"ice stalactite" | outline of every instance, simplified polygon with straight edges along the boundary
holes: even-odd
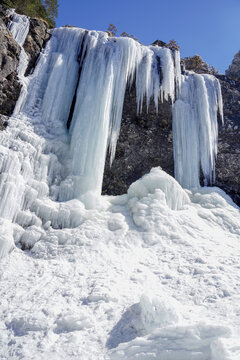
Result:
[[[199,187],[200,167],[204,177],[204,185],[211,184],[215,181],[215,160],[217,153],[218,125],[218,113],[223,120],[223,113],[221,91],[219,81],[213,76],[205,74],[201,75],[190,72],[182,77],[179,97],[173,107],[173,133],[174,155],[175,178],[185,188],[192,188]]]
[[[18,43],[21,49],[18,67],[18,77],[22,86],[22,90],[14,111],[14,114],[16,114],[20,111],[21,104],[27,96],[27,90],[28,80],[24,75],[28,65],[28,57],[23,47],[25,41],[29,31],[29,24],[30,24],[28,16],[17,14],[12,8],[9,12],[9,16],[11,16],[11,20],[8,25],[8,27],[17,43]]]

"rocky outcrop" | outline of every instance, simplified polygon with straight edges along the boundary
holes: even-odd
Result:
[[[20,47],[13,38],[11,32],[8,30],[7,25],[10,20],[8,16],[7,11],[4,7],[0,5],[0,114],[8,116],[12,114],[21,90],[21,85],[18,80],[17,69],[19,61],[20,51],[21,51]],[[29,64],[26,71],[26,75],[28,75],[34,67],[41,51],[50,36],[47,23],[43,20],[39,19],[30,19],[29,33],[24,44],[24,48],[29,58]]]
[[[191,57],[186,57],[182,59],[181,60],[181,64],[186,70],[190,70],[196,72],[194,73],[203,74],[210,74],[215,76],[219,74],[219,73],[215,67],[209,65],[203,60],[201,56],[196,54],[197,55],[195,55]]]
[[[240,51],[236,54],[235,54],[234,58],[231,64],[226,72],[226,76],[234,80],[240,80]]]
[[[48,28],[48,24],[43,20],[35,18],[30,20],[29,33],[25,41],[24,45],[24,49],[27,54],[29,58],[29,62],[25,75],[27,76],[35,66],[36,63],[40,53],[42,49],[45,45],[47,40],[49,40],[50,36],[51,36]]]
[[[228,78],[227,76],[219,75],[218,78],[220,82],[222,91],[224,114],[224,124],[219,126],[219,132],[218,155],[216,165],[216,185],[225,190],[233,199],[240,206],[240,128],[240,81],[236,81]]]
[[[8,19],[6,12],[2,6],[0,6],[0,114],[6,115],[10,115],[12,113],[20,93],[21,87],[18,81],[17,72],[17,68],[19,60],[20,51],[20,47],[13,38],[10,32],[7,27]]]
[[[137,110],[135,89],[127,90],[125,97],[121,127],[119,139],[117,144],[116,155],[111,168],[109,165],[109,156],[107,159],[105,169],[103,185],[103,193],[114,195],[126,193],[130,184],[138,179],[145,174],[149,172],[152,167],[161,166],[168,174],[173,175],[174,169],[173,158],[172,135],[171,124],[172,120],[171,107],[170,103],[165,102],[160,105],[158,114],[156,114],[155,105],[151,102],[149,108],[148,113],[144,105],[142,113],[137,115]]]

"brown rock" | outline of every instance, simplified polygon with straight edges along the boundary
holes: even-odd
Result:
[[[0,5],[0,114],[7,115],[11,115],[14,109],[15,105],[20,93],[21,87],[18,81],[17,72],[17,67],[19,62],[20,48],[19,46],[13,38],[10,32],[7,28],[6,24],[8,21],[5,10]]]
[[[29,57],[29,62],[25,75],[26,77],[34,68],[40,53],[43,47],[45,46],[46,42],[50,37],[50,33],[48,29],[48,25],[44,20],[36,18],[32,19],[30,19],[30,22],[29,33],[26,39],[24,44],[24,48]]]

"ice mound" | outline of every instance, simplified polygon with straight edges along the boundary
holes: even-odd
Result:
[[[0,226],[1,230],[0,235],[0,259],[4,257],[12,251],[14,247],[13,230],[11,222],[7,220],[0,218]]]
[[[165,172],[159,167],[151,169],[150,173],[143,176],[143,177],[132,184],[131,185],[128,190],[128,195],[130,199],[135,197],[136,198],[141,199],[148,196],[150,194],[155,194],[159,190],[157,198],[161,194],[160,196],[162,201],[167,204],[170,209],[174,210],[178,210],[182,209],[184,205],[190,202],[189,198],[186,192],[182,188],[176,180]]]
[[[115,360],[132,360],[136,359],[141,360],[225,360],[229,360],[230,358],[222,343],[220,338],[229,336],[230,332],[229,328],[221,326],[216,326],[200,323],[195,325],[181,326],[171,326],[155,330],[150,335],[133,340],[128,343],[120,345],[117,349],[112,351],[110,359]]]

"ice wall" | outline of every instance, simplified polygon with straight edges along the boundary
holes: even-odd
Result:
[[[189,189],[199,187],[200,167],[204,177],[204,185],[211,184],[215,181],[215,159],[217,155],[218,125],[218,113],[223,121],[223,115],[221,91],[219,81],[213,76],[205,74],[201,75],[190,72],[182,76],[179,96],[173,107],[173,133],[174,159],[175,177],[182,186]]]
[[[64,169],[60,179],[56,197],[58,201],[65,201],[74,198],[80,198],[88,192],[100,196],[107,148],[109,148],[111,162],[113,161],[120,129],[124,98],[127,85],[131,86],[135,81],[136,89],[136,111],[141,113],[144,100],[148,108],[151,98],[153,98],[157,112],[159,100],[171,100],[173,104],[173,122],[175,169],[176,179],[185,187],[189,188],[199,186],[199,170],[201,166],[206,182],[212,182],[214,175],[214,163],[217,150],[217,112],[221,110],[221,95],[218,81],[213,76],[193,74],[181,75],[179,52],[156,46],[147,47],[129,38],[111,38],[106,33],[74,28],[60,28],[52,31],[52,37],[43,51],[33,74],[26,78],[21,70],[19,76],[23,78],[23,89],[14,113],[17,117],[25,116],[34,126],[36,133],[48,141],[64,141],[68,149],[61,160]],[[28,30],[28,18],[14,14],[10,27],[21,45],[24,41]],[[70,123],[70,129],[67,133],[67,123]]]
[[[170,49],[151,46],[147,47],[129,38],[109,38],[106,33],[73,28],[69,29],[61,28],[52,31],[52,36],[41,56],[34,72],[28,79],[27,96],[21,96],[16,107],[16,113],[22,113],[34,119],[38,118],[42,125],[54,136],[59,133],[59,128],[65,128],[72,108],[74,98],[74,106],[70,130],[70,154],[72,158],[72,168],[69,175],[72,180],[72,186],[66,191],[66,180],[63,185],[64,191],[60,191],[59,199],[64,201],[74,197],[78,198],[89,191],[100,195],[106,154],[108,147],[113,161],[120,128],[123,104],[127,84],[131,85],[134,80],[136,84],[137,106],[137,111],[141,113],[143,102],[146,98],[147,107],[153,96],[157,111],[159,99],[174,100],[180,83],[180,61],[178,51],[174,55]]]
[[[155,46],[146,47],[130,38],[109,38],[106,33],[74,28],[61,28],[52,30],[52,35],[41,54],[33,73],[26,78],[24,67],[19,68],[19,77],[23,85],[21,94],[12,117],[6,130],[0,133],[0,218],[4,219],[4,224],[13,223],[10,233],[14,235],[15,243],[24,239],[24,243],[35,243],[49,226],[57,228],[78,226],[81,222],[83,205],[80,200],[89,208],[96,206],[101,190],[106,153],[108,147],[113,161],[121,123],[122,112],[126,88],[135,82],[136,92],[136,112],[141,112],[144,100],[148,108],[151,97],[158,112],[159,100],[169,100],[173,102],[173,122],[176,178],[184,186],[189,188],[199,186],[199,170],[200,164],[206,180],[212,181],[217,144],[217,112],[221,110],[221,96],[219,84],[213,76],[192,74],[181,75],[179,52],[173,52],[169,49]],[[160,179],[151,173],[149,178],[154,178],[158,192],[171,209],[179,209],[186,201],[184,192],[175,191],[166,177]],[[13,21],[10,28],[22,45],[28,29],[28,18],[13,14]],[[12,239],[8,244],[2,236],[0,253],[4,254],[12,249]],[[151,192],[147,186],[149,177],[144,178],[144,186]]]

